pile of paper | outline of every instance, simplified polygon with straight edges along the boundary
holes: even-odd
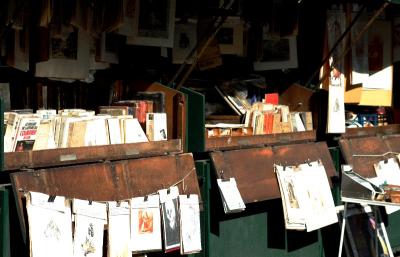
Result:
[[[226,180],[222,179],[217,179],[217,183],[219,188],[223,204],[225,214],[226,213],[232,213],[244,211],[246,207],[240,194],[239,190],[238,190],[235,178],[231,178]]]

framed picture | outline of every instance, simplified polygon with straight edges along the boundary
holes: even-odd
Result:
[[[197,41],[197,21],[190,21],[185,24],[176,24],[175,26],[174,47],[172,51],[172,60],[174,64],[178,64],[182,63],[186,61],[188,63],[192,63],[195,55],[194,53],[187,61],[186,59],[189,54],[196,45]]]
[[[242,20],[238,17],[228,17],[218,32],[216,37],[220,48],[221,54],[229,54],[242,56],[244,52],[243,42],[244,40],[244,25]]]
[[[127,37],[127,44],[152,46],[167,47],[172,48],[174,43],[175,8],[176,4],[176,0],[137,0],[136,3],[135,13],[134,36],[130,37]]]
[[[275,38],[271,38],[267,37],[262,40],[262,53],[258,61],[254,62],[254,70],[273,70],[294,68],[298,68],[297,45],[296,36],[289,36],[291,37]]]

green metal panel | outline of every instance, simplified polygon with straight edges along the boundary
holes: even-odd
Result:
[[[10,255],[10,236],[9,215],[9,202],[8,189],[4,188],[0,188],[0,221],[1,219],[0,228],[0,250],[1,256],[5,257],[9,257]]]
[[[398,251],[400,251],[400,211],[398,211],[389,215],[388,216],[388,220],[387,224],[388,226],[386,227],[390,243],[392,248],[394,248]]]
[[[205,99],[204,95],[190,89],[182,87],[180,91],[184,93],[188,96],[187,99],[187,114],[188,112],[187,121],[187,129],[189,133],[187,133],[188,152],[204,152],[205,146]]]

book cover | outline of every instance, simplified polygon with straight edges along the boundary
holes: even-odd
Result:
[[[146,118],[146,134],[149,140],[152,141],[156,141],[167,140],[167,118],[166,113],[147,113]]]
[[[23,117],[20,121],[18,128],[14,147],[14,151],[25,151],[32,150],[35,141],[38,128],[40,124],[40,118],[36,117]]]

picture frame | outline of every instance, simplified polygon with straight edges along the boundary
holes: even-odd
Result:
[[[228,17],[218,32],[216,36],[220,49],[221,54],[226,54],[242,56],[244,55],[244,24],[242,20],[238,17],[230,16],[232,17]]]
[[[162,47],[173,48],[174,40],[175,12],[176,0],[137,0],[136,2],[134,27],[133,36],[128,36],[125,44],[136,45],[155,46]]]
[[[259,71],[266,70],[270,70],[289,69],[298,67],[297,47],[297,40],[296,36],[288,36],[290,37],[275,38],[267,37],[263,39],[261,44],[262,52],[260,59],[253,63],[254,70]]]

